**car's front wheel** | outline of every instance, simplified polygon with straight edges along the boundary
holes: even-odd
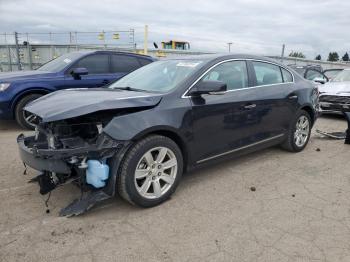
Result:
[[[35,126],[37,122],[36,116],[30,113],[23,110],[26,105],[42,96],[41,94],[31,94],[22,98],[17,104],[15,110],[15,117],[18,124],[22,127],[26,129],[34,130]]]
[[[300,110],[296,115],[296,116],[288,131],[288,135],[286,140],[282,145],[283,148],[289,151],[294,152],[299,152],[303,150],[306,146],[310,138],[311,131],[312,125],[311,118],[309,114],[309,113],[304,110]]]
[[[181,151],[176,143],[168,137],[156,135],[152,135],[137,142],[128,152],[119,171],[117,185],[119,194],[126,200],[131,203],[144,207],[153,207],[167,200],[175,190],[181,178],[183,170],[183,159]]]

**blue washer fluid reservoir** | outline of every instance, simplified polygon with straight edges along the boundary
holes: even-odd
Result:
[[[86,182],[96,188],[100,188],[104,187],[109,176],[109,166],[103,162],[101,162],[97,160],[88,160],[87,163],[88,166],[86,172]]]

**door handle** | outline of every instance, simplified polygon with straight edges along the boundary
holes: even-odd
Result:
[[[245,109],[252,109],[256,107],[256,104],[247,104],[249,105],[245,105],[244,108]]]
[[[299,97],[296,95],[290,95],[289,94],[288,99],[296,99]]]

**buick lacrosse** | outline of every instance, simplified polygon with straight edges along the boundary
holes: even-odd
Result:
[[[17,140],[21,158],[25,164],[39,171],[39,175],[31,180],[39,182],[41,194],[46,194],[60,185],[73,182],[88,192],[81,198],[61,210],[61,215],[74,215],[82,213],[99,201],[112,197],[117,193],[128,202],[144,207],[151,207],[159,204],[168,199],[178,185],[184,172],[201,165],[277,145],[291,152],[298,152],[304,149],[309,140],[311,129],[317,117],[318,97],[317,88],[310,81],[305,80],[288,67],[266,58],[248,55],[206,55],[163,60],[149,64],[127,75],[105,88],[93,89],[73,89],[54,92],[38,99],[27,106],[25,110],[37,118],[35,133],[30,136],[20,135]]]

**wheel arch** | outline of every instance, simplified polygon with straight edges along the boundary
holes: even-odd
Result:
[[[188,148],[183,138],[176,131],[171,128],[163,127],[159,128],[153,128],[145,131],[135,136],[133,140],[137,141],[151,135],[159,135],[167,137],[174,141],[178,146],[180,149],[182,153],[183,159],[183,164],[184,172],[187,170],[188,160],[189,155]]]
[[[14,117],[15,113],[15,110],[19,101],[25,97],[29,95],[36,94],[40,94],[45,95],[53,91],[49,90],[51,89],[43,88],[32,88],[23,91],[16,95],[16,96],[13,100],[11,104],[11,110]]]
[[[315,112],[310,105],[305,105],[303,106],[299,109],[306,111],[310,116],[312,123],[311,122],[312,126],[313,126],[315,122],[316,118],[316,114]]]

